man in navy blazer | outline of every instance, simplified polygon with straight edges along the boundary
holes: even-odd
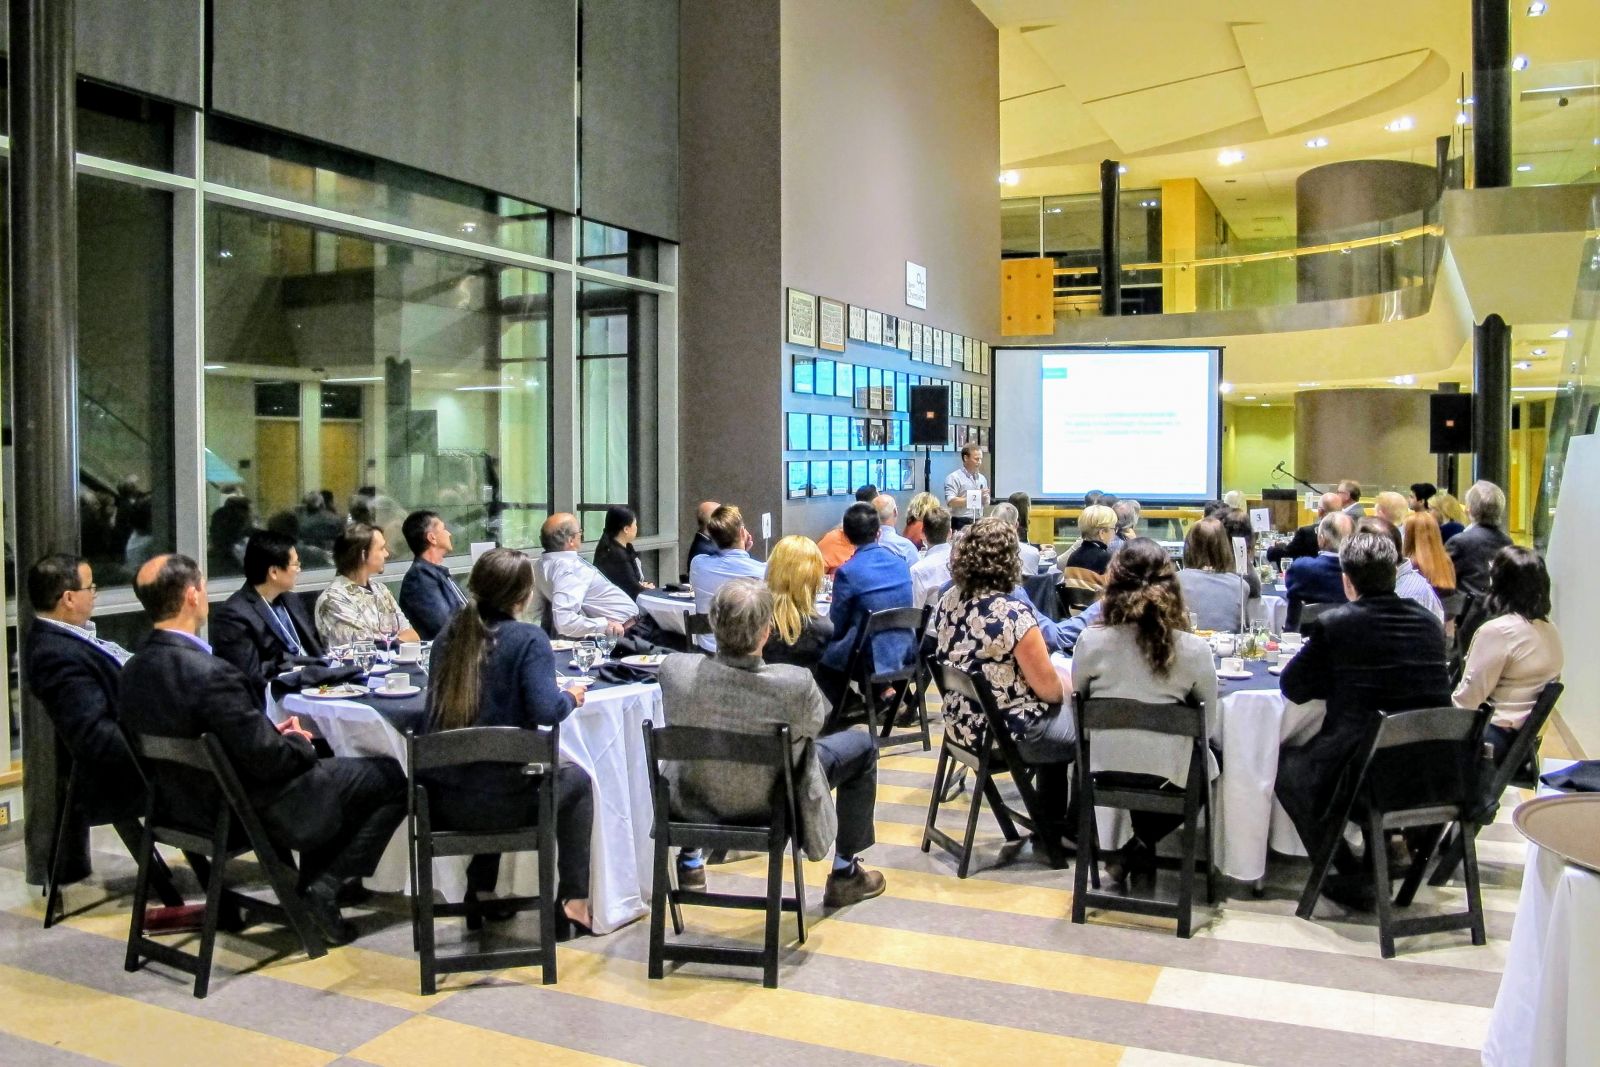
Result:
[[[27,573],[27,592],[36,616],[26,640],[24,677],[29,690],[41,701],[70,760],[59,761],[62,769],[76,768],[79,825],[65,839],[67,851],[61,862],[62,883],[77,881],[89,874],[87,825],[111,823],[134,856],[143,834],[138,821],[144,809],[145,786],[117,720],[117,694],[122,665],[131,655],[118,644],[98,638],[91,620],[96,590],[89,562],[72,554],[51,554],[37,561]],[[183,903],[162,868],[154,886],[168,905]]]
[[[260,708],[264,710],[268,682],[277,675],[294,667],[301,660],[319,658],[325,652],[311,617],[294,590],[301,567],[293,538],[267,530],[254,530],[247,540],[244,556],[245,584],[225,601],[210,617],[209,634],[214,653],[239,669],[249,681]]]
[[[1291,629],[1298,625],[1301,608],[1306,604],[1329,603],[1343,603],[1347,601],[1339,557],[1340,547],[1352,532],[1354,520],[1346,512],[1338,511],[1324,515],[1317,527],[1318,555],[1296,559],[1286,572],[1285,587],[1288,598],[1287,624]]]
[[[439,515],[431,511],[422,510],[409,513],[402,526],[402,533],[415,558],[402,581],[399,599],[400,608],[423,640],[433,640],[443,631],[457,610],[466,603],[467,598],[442,562],[453,550],[452,534]]]
[[[855,503],[845,513],[841,530],[855,549],[854,555],[835,572],[830,618],[836,636],[824,649],[819,666],[819,683],[836,706],[847,684],[850,654],[869,615],[882,610],[913,607],[910,569],[906,560],[878,541],[881,524],[877,510],[869,503]],[[914,653],[914,635],[909,629],[883,632],[873,637],[872,668],[875,672],[894,670],[908,662]]]

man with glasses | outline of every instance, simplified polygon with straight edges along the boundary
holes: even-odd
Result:
[[[272,531],[254,530],[248,538],[244,554],[245,584],[225,601],[211,616],[209,633],[215,654],[238,668],[249,681],[261,708],[265,711],[268,682],[278,674],[294,667],[301,659],[319,659],[325,651],[309,614],[294,591],[301,567],[293,539]]]

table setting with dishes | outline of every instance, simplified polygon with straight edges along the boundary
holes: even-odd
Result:
[[[663,656],[626,656],[613,661],[614,637],[580,641],[552,640],[560,686],[586,686],[585,702],[560,725],[561,758],[583,768],[591,778],[594,801],[591,880],[591,903],[596,933],[608,932],[645,914],[652,877],[651,804],[640,723],[647,720],[664,723],[660,690],[653,677]],[[396,645],[393,650],[362,644],[331,650],[327,667],[308,666],[272,682],[267,713],[277,723],[296,716],[327,742],[336,756],[391,756],[406,765],[405,731],[422,729],[426,716],[430,643]],[[405,829],[402,825],[366,886],[384,892],[409,892]],[[537,893],[536,854],[528,853],[505,858],[498,892],[510,895]],[[465,890],[465,859],[455,856],[434,862],[435,886],[450,899],[459,899]]]
[[[696,594],[691,586],[673,584],[658,590],[648,590],[640,593],[636,600],[638,607],[668,634],[687,635],[687,617],[696,611]],[[816,603],[819,614],[827,615],[831,606],[832,578],[825,576]]]

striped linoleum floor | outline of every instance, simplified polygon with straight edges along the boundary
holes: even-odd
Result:
[[[132,975],[122,969],[132,862],[118,851],[97,854],[97,880],[68,889],[69,921],[44,932],[38,893],[22,883],[20,845],[0,849],[0,1064],[252,1065],[698,1064],[1076,1064],[1151,1067],[1229,1063],[1271,1065],[1476,1064],[1498,983],[1520,882],[1523,844],[1506,821],[1480,836],[1490,943],[1475,949],[1464,932],[1403,940],[1400,959],[1381,960],[1371,919],[1322,903],[1315,924],[1292,916],[1305,862],[1277,859],[1264,898],[1233,882],[1219,908],[1202,907],[1193,939],[1178,941],[1169,922],[1101,913],[1083,927],[1070,923],[1071,870],[1050,871],[1026,852],[1009,866],[994,868],[999,831],[987,818],[974,875],[960,881],[949,858],[917,847],[934,764],[931,753],[886,755],[879,774],[878,843],[867,856],[889,879],[885,896],[823,918],[819,910],[824,864],[805,871],[813,922],[806,946],[786,949],[779,991],[763,990],[756,972],[687,966],[659,983],[645,979],[646,924],[562,946],[559,984],[545,988],[531,969],[448,977],[436,997],[420,997],[403,899],[383,897],[359,919],[361,940],[309,962],[268,926],[220,939],[211,996],[194,1001],[185,978],[154,964]],[[759,914],[689,908],[690,933],[758,940]],[[712,886],[759,891],[762,858],[711,868]],[[1460,891],[1423,889],[1415,909],[1455,904]],[[965,795],[941,820],[952,827],[965,816]],[[533,919],[527,916],[507,931],[534,937]]]

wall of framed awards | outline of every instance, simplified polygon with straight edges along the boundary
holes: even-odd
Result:
[[[821,498],[841,498],[840,509],[857,487],[869,483],[892,495],[923,490],[923,450],[910,445],[909,394],[913,385],[944,385],[950,392],[948,439],[934,450],[935,486],[955,464],[954,454],[967,442],[989,446],[991,434],[991,351],[988,343],[914,320],[790,289],[787,294],[784,454],[786,498],[792,503]]]

